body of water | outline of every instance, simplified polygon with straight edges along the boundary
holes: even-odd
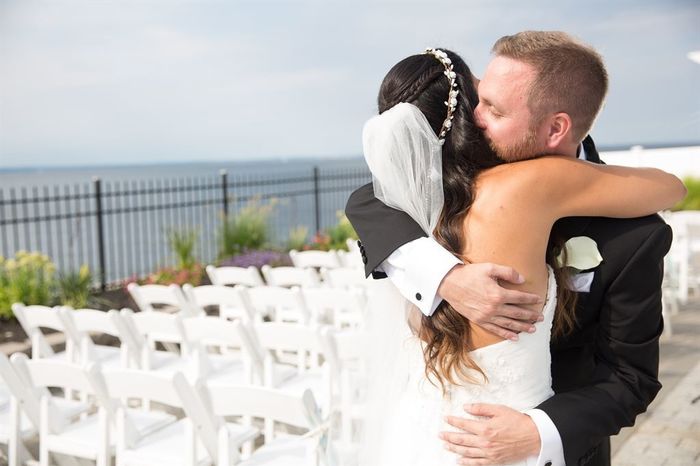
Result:
[[[198,236],[195,253],[200,262],[211,263],[219,257],[221,227],[225,209],[231,217],[250,204],[263,206],[270,203],[274,205],[269,220],[271,246],[283,246],[289,238],[290,229],[301,227],[307,228],[309,240],[318,229],[322,230],[336,224],[350,193],[370,179],[363,158],[315,159],[242,163],[205,163],[102,167],[50,168],[0,171],[0,255],[11,257],[19,250],[41,251],[53,259],[60,271],[75,270],[85,263],[94,271],[104,270],[104,281],[111,285],[133,276],[144,276],[161,267],[173,265],[175,258],[167,237],[174,231],[195,230]],[[221,169],[227,172],[225,189]],[[100,178],[99,193],[95,182],[94,177]]]

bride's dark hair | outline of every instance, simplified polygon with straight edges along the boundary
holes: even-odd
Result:
[[[461,252],[465,250],[465,240],[463,234],[463,222],[474,200],[474,185],[476,177],[481,170],[503,163],[490,148],[481,131],[475,124],[474,111],[478,103],[478,96],[470,69],[460,56],[448,49],[440,49],[447,53],[453,65],[459,90],[458,103],[455,111],[451,130],[447,132],[442,151],[442,168],[444,199],[444,206],[434,233],[436,240],[444,247],[467,263]],[[381,85],[378,98],[378,109],[380,114],[401,102],[411,103],[419,108],[426,117],[436,135],[439,133],[447,113],[446,101],[450,88],[443,64],[432,54],[421,54],[407,57],[395,65],[385,77]],[[423,315],[421,325],[421,338],[425,341],[424,356],[426,363],[426,376],[437,379],[444,391],[446,383],[457,385],[459,380],[476,382],[475,372],[485,375],[468,354],[474,349],[471,337],[469,322],[446,301],[442,302],[430,318]],[[559,308],[570,299],[563,296],[558,306],[555,322],[555,333],[567,331],[572,327],[573,319],[571,312],[561,312]],[[548,247],[548,262],[560,274],[554,263],[554,254],[559,242]]]

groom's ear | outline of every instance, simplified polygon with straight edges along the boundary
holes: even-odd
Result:
[[[559,147],[563,144],[566,144],[571,139],[572,125],[571,117],[566,112],[560,112],[550,116],[548,120],[547,133],[547,147],[553,149]]]

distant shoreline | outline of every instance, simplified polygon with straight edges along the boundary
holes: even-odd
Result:
[[[74,171],[112,169],[145,168],[188,166],[217,169],[222,168],[223,165],[244,167],[280,164],[306,164],[315,163],[324,164],[331,163],[356,162],[362,159],[362,154],[357,155],[304,157],[288,157],[268,158],[256,160],[251,159],[237,160],[177,161],[167,161],[140,163],[132,163],[120,164],[116,163],[93,165],[50,165],[7,167],[0,166],[0,174],[52,171]],[[644,149],[656,149],[690,147],[700,146],[700,140],[696,141],[663,143],[598,145],[599,152],[608,152],[627,151],[636,146],[640,146]]]
[[[83,164],[77,165],[44,165],[34,166],[4,167],[0,166],[0,174],[26,172],[55,171],[76,171],[102,169],[152,168],[167,166],[173,167],[180,166],[193,166],[220,168],[224,165],[231,166],[231,165],[245,167],[278,164],[301,164],[318,163],[322,164],[331,163],[356,162],[362,159],[362,155],[354,156],[314,157],[290,157],[274,158],[255,160],[250,159],[242,160],[217,160],[195,161],[170,161],[118,164],[118,163],[87,165]]]

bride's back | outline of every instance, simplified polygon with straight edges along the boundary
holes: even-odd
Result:
[[[525,282],[518,285],[505,282],[500,284],[505,287],[535,293],[545,299],[548,285],[548,271],[545,260],[550,231],[553,223],[547,215],[542,215],[541,210],[547,207],[540,202],[541,197],[533,194],[538,188],[528,176],[530,161],[506,164],[483,171],[478,175],[474,193],[474,201],[463,223],[464,249],[461,254],[471,263],[495,263],[511,266],[525,278]],[[501,338],[471,323],[473,344],[477,348],[498,342]],[[528,305],[531,310],[542,311],[543,303]]]

